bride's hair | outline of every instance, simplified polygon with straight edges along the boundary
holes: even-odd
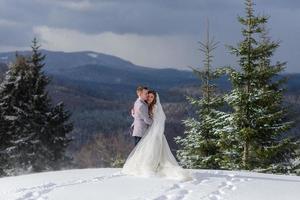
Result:
[[[150,115],[153,116],[153,110],[155,103],[156,105],[157,99],[157,95],[155,91],[154,90],[150,90],[149,89],[148,94],[153,94],[154,96],[154,98],[151,104],[148,106],[149,112]]]

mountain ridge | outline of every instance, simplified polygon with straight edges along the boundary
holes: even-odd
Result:
[[[137,85],[145,85],[155,90],[160,93],[160,97],[167,117],[165,133],[173,152],[178,148],[173,139],[176,136],[182,136],[184,132],[183,119],[195,116],[194,109],[186,100],[186,96],[200,97],[200,81],[192,71],[187,71],[168,68],[163,69],[157,68],[142,67],[135,65],[130,62],[119,60],[120,58],[105,56],[98,60],[94,58],[99,54],[94,54],[90,51],[83,51],[78,53],[48,52],[45,62],[45,72],[52,80],[47,88],[54,104],[63,100],[68,110],[72,112],[71,120],[75,123],[73,134],[74,142],[70,148],[71,155],[79,155],[81,149],[86,150],[90,145],[89,141],[93,141],[94,136],[102,135],[116,135],[120,133],[126,135],[132,122],[132,118],[129,112],[136,97],[137,99],[135,90]],[[287,83],[287,91],[285,94],[285,103],[292,105],[290,119],[300,123],[299,112],[300,114],[300,74],[295,74],[289,73],[290,80]],[[6,64],[0,64],[0,81],[7,69],[7,64],[14,59],[15,53],[11,52],[4,54],[0,54],[0,61],[6,60]],[[216,84],[220,92],[226,92],[231,86],[227,76],[223,76],[221,79],[217,80]],[[89,162],[83,162],[81,156],[76,163],[84,167],[95,167],[95,164],[84,164]],[[297,125],[289,134],[300,137],[299,133],[300,125]],[[86,155],[82,156],[88,160],[90,158]],[[22,53],[29,54],[29,50]],[[123,142],[128,143],[129,139]]]

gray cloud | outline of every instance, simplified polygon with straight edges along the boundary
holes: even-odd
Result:
[[[48,27],[52,28],[73,30],[83,34],[92,36],[109,32],[121,35],[132,34],[147,37],[155,37],[178,36],[181,38],[187,37],[195,39],[195,43],[202,38],[204,31],[205,19],[209,17],[211,24],[211,31],[222,44],[235,44],[240,37],[240,26],[236,19],[237,15],[243,15],[244,9],[243,1],[239,0],[129,0],[28,0],[24,1],[20,0],[0,0],[0,46],[7,46],[24,47],[30,42],[35,33],[34,30],[37,27]],[[286,60],[290,63],[289,71],[300,71],[296,66],[297,63],[296,58],[300,55],[300,51],[295,41],[299,41],[300,39],[298,20],[300,17],[300,0],[256,0],[256,8],[257,12],[267,14],[271,16],[270,22],[271,34],[273,38],[282,40],[282,46],[276,55],[276,58]],[[229,55],[225,52],[226,50],[221,46],[217,53],[216,59],[217,64],[221,64],[225,62],[233,62]],[[191,63],[199,62],[200,60],[196,55]],[[191,51],[196,51],[195,46],[191,46]],[[186,57],[187,60],[192,58]],[[183,60],[180,65],[185,62]]]
[[[67,28],[79,30],[88,33],[97,33],[109,31],[122,34],[127,33],[132,33],[153,35],[164,34],[191,33],[199,33],[199,29],[196,25],[203,16],[215,15],[220,12],[236,7],[236,3],[232,3],[218,0],[206,0],[202,1],[196,0],[188,0],[186,1],[178,0],[167,1],[155,0],[101,0],[32,0],[22,1],[16,0],[2,0],[1,11],[0,16],[4,18],[9,18],[32,26],[41,24],[59,28]]]
[[[238,14],[243,12],[243,3],[239,0],[177,0],[28,0],[24,1],[16,0],[2,0],[0,4],[1,8],[0,17],[14,20],[26,25],[30,28],[40,25],[45,25],[57,28],[68,28],[92,34],[110,31],[121,34],[128,33],[134,33],[144,35],[177,34],[198,34],[203,30],[200,28],[203,18],[208,17],[216,19],[228,25],[236,23],[230,20]],[[299,5],[298,1],[288,0],[289,3],[283,3],[279,0],[263,0],[262,6],[257,9],[267,11],[276,6],[288,5],[292,8],[291,3]]]

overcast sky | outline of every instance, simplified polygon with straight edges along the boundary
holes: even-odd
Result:
[[[0,52],[13,51],[28,48],[33,37],[37,36],[40,40],[44,49],[66,51],[75,51],[90,50],[115,55],[131,61],[136,64],[152,67],[170,67],[185,69],[189,66],[200,66],[203,58],[198,50],[198,41],[202,41],[205,37],[205,29],[206,19],[209,18],[211,33],[219,42],[219,47],[215,53],[215,65],[235,64],[235,58],[230,55],[224,46],[226,44],[234,45],[239,41],[241,28],[237,20],[237,15],[244,15],[244,0],[0,0]],[[300,0],[255,0],[255,9],[257,13],[266,14],[271,16],[269,23],[270,33],[273,39],[281,41],[281,45],[276,54],[274,60],[288,61],[287,72],[300,72],[300,65],[297,59],[300,58]]]

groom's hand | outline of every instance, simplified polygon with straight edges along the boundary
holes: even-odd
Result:
[[[134,109],[132,107],[131,112],[131,116],[134,117]]]

